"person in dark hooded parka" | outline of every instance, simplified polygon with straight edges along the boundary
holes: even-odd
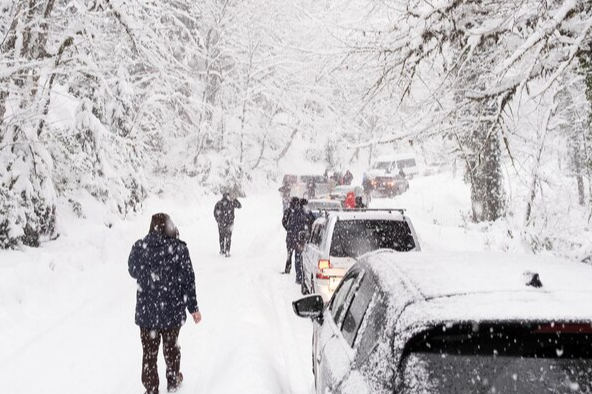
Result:
[[[296,272],[296,283],[301,285],[302,277],[302,256],[303,236],[309,227],[309,216],[303,209],[301,201],[298,197],[293,197],[288,208],[284,213],[282,220],[282,224],[287,232],[286,238],[287,254],[288,252],[284,273],[289,274],[291,269],[292,261],[292,256],[294,253],[294,261]]]
[[[187,246],[179,237],[178,230],[167,214],[160,213],[152,216],[149,233],[133,245],[128,262],[129,273],[137,282],[137,299],[135,317],[135,323],[139,326],[143,351],[142,374],[142,382],[148,394],[158,393],[159,380],[157,366],[157,360],[161,337],[163,342],[163,350],[166,367],[167,390],[171,392],[176,391],[183,379],[180,369],[180,348],[177,343],[180,328],[186,322],[186,310],[191,314],[196,325],[201,319],[196,294],[195,277]]]
[[[234,210],[242,208],[241,203],[236,198],[232,198],[229,193],[223,193],[222,199],[217,202],[214,208],[214,216],[219,228],[219,238],[220,254],[229,257],[230,253],[231,241],[234,224],[235,214]]]

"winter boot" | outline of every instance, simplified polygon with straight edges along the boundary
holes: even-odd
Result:
[[[168,381],[167,386],[167,392],[169,393],[173,393],[177,391],[181,385],[183,381],[183,373],[179,372],[176,378],[173,382]]]

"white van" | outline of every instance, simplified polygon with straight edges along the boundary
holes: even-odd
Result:
[[[378,176],[391,175],[389,174],[396,175],[402,170],[407,178],[412,178],[420,173],[417,164],[414,153],[407,153],[405,154],[387,155],[378,157],[375,161],[371,168],[367,173],[367,176],[372,179]]]

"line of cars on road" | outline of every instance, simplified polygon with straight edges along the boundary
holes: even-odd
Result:
[[[297,316],[313,318],[312,364],[317,393],[403,393],[407,394],[458,393],[592,393],[592,267],[582,264],[499,253],[419,253],[420,245],[412,223],[403,210],[381,210],[329,211],[315,222],[304,252],[302,293],[310,295],[292,303]]]
[[[348,193],[352,192],[355,196],[363,198],[363,203],[367,206],[371,197],[392,197],[406,192],[409,188],[408,180],[419,174],[419,169],[414,153],[410,153],[380,156],[376,159],[371,167],[364,173],[362,185],[351,185],[352,175],[347,171],[351,178],[339,177],[329,177],[327,170],[324,175],[307,174],[309,175],[285,174],[283,178],[281,190],[285,202],[292,197],[305,198],[312,202],[319,200],[333,200],[344,201]]]

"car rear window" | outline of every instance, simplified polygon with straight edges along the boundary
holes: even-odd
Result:
[[[416,166],[416,162],[415,159],[406,159],[404,160],[399,160],[397,161],[397,165],[399,169],[404,169],[410,167],[414,167]]]
[[[441,327],[424,334],[408,348],[403,365],[403,394],[451,393],[517,393],[521,394],[550,393],[592,393],[592,327],[588,324],[568,324],[553,323],[540,325],[513,324]]]
[[[409,251],[415,248],[415,243],[410,229],[408,225],[405,221],[391,220],[345,220],[336,222],[331,243],[330,255],[334,257],[351,257],[355,258],[367,252],[379,249],[392,249],[398,251]]]

